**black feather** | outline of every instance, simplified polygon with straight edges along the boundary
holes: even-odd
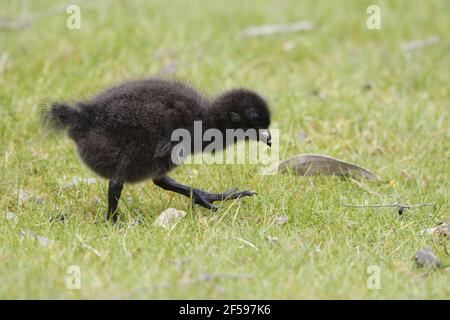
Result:
[[[214,99],[208,99],[189,86],[181,82],[149,78],[140,80],[126,82],[106,90],[87,101],[75,103],[72,107],[63,103],[56,103],[44,111],[45,123],[56,129],[68,129],[69,136],[75,141],[80,156],[86,165],[101,176],[126,182],[136,182],[148,178],[156,178],[164,176],[177,165],[171,161],[171,150],[174,144],[170,143],[172,132],[178,128],[187,129],[193,135],[194,121],[203,121],[203,130],[211,128],[222,130],[229,128],[255,129],[266,128],[270,125],[270,113],[267,105],[263,98],[253,91],[242,89],[231,90]],[[249,118],[246,112],[250,107],[258,116]],[[233,121],[232,113],[238,114],[241,121],[237,123]]]
[[[75,109],[64,103],[56,102],[51,105],[44,104],[41,110],[42,114],[41,115],[44,126],[54,130],[62,130],[67,128],[77,123],[78,120],[79,110]]]

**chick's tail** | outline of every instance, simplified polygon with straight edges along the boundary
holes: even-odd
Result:
[[[79,116],[80,112],[78,109],[61,102],[56,102],[49,105],[43,106],[41,110],[42,121],[44,126],[53,130],[58,131],[63,130],[70,127],[75,124],[79,121]]]

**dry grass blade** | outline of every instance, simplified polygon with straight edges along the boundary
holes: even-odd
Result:
[[[233,237],[233,239],[240,241],[249,246],[257,251],[259,251],[259,249],[252,243],[244,239],[237,237]]]
[[[246,29],[240,33],[241,36],[248,37],[254,37],[274,34],[279,33],[284,33],[302,31],[312,30],[314,28],[314,24],[310,21],[300,21],[298,22],[282,24],[277,24],[257,26]]]

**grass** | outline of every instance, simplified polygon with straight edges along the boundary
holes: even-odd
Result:
[[[378,1],[382,15],[382,30],[366,29],[366,8],[374,1],[229,1],[226,5],[218,1],[75,1],[81,6],[82,22],[80,31],[65,28],[66,14],[62,13],[35,20],[29,28],[19,31],[0,30],[0,53],[7,58],[0,75],[0,298],[252,298],[294,299],[327,298],[421,299],[450,298],[449,273],[441,269],[428,272],[415,266],[412,258],[418,249],[429,246],[437,253],[444,268],[450,264],[443,237],[422,235],[420,231],[448,218],[450,138],[449,123],[450,54],[448,38],[450,7],[448,1]],[[158,189],[150,182],[126,186],[120,204],[122,226],[114,228],[100,221],[106,209],[106,181],[69,188],[61,186],[74,177],[94,177],[79,161],[73,144],[67,137],[47,134],[39,125],[38,106],[43,97],[76,99],[89,96],[104,87],[124,79],[160,74],[177,65],[172,77],[182,78],[210,95],[235,86],[251,87],[265,95],[273,107],[273,127],[280,129],[280,157],[284,159],[299,153],[326,154],[363,165],[381,176],[380,182],[372,183],[328,177],[301,178],[293,174],[259,175],[258,165],[188,165],[178,167],[171,175],[179,181],[214,191],[236,188],[256,190],[260,195],[237,202],[223,202],[215,214],[198,207],[191,208],[187,199]],[[312,31],[253,38],[237,38],[238,31],[254,25],[304,20],[312,20],[317,27]],[[346,208],[343,203],[398,203],[436,202],[435,208],[425,207],[407,211],[400,218],[393,208],[365,209]],[[1,14],[15,16],[51,6],[55,1],[6,1],[0,3]],[[155,218],[168,206],[187,211],[188,215],[169,232],[152,224]],[[400,48],[402,42],[439,36],[438,44],[407,53]],[[66,286],[67,268],[76,264],[81,270],[81,290],[71,290]],[[380,266],[381,290],[367,288],[368,266]],[[51,240],[47,246],[19,234],[26,229]],[[19,202],[19,189],[40,197],[44,200]],[[218,273],[238,275],[202,280],[202,275]],[[279,226],[274,218],[286,214],[289,223]],[[81,240],[98,250],[99,255],[81,246]],[[5,218],[7,211],[16,214],[16,223]],[[298,141],[297,132],[304,131],[309,139]],[[49,218],[64,213],[66,222]],[[235,238],[253,242],[258,251]],[[268,236],[279,238],[276,245],[266,240]],[[143,222],[135,227],[132,222],[139,218]],[[369,82],[372,90],[363,89]]]

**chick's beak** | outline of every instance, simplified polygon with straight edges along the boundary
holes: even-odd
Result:
[[[271,147],[272,143],[270,131],[267,129],[263,129],[259,131],[259,140],[265,143],[270,147]]]

